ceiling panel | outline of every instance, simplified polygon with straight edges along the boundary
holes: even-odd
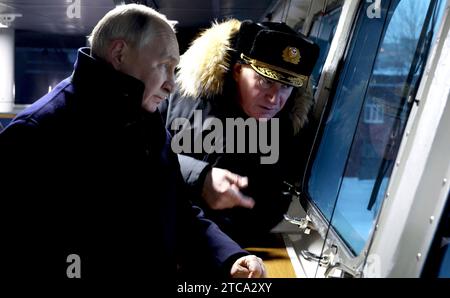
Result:
[[[23,30],[31,30],[43,32],[67,34],[88,34],[93,27],[102,16],[108,11],[114,7],[114,1],[110,0],[93,0],[89,1],[78,0],[80,4],[79,14],[79,18],[75,15],[69,14],[73,11],[70,6],[74,4],[65,0],[0,0],[0,13],[10,13],[21,14],[23,17],[17,17],[13,23],[12,27]]]
[[[0,0],[0,14],[9,13],[22,15],[22,17],[17,17],[11,26],[17,29],[63,34],[88,35],[100,18],[108,11],[114,7],[120,0]],[[170,19],[178,21],[178,27],[202,27],[208,25],[215,19],[219,20],[231,17],[242,19],[260,20],[267,11],[268,7],[272,6],[277,0],[208,0],[161,0],[131,1],[124,2],[139,2],[158,9]],[[70,18],[68,14],[69,5],[74,5],[73,1],[80,3],[80,15]]]
[[[245,19],[260,20],[267,13],[267,9],[277,0],[257,0],[259,1],[246,0],[242,1],[232,0],[170,0],[166,1],[156,0],[151,3],[156,3],[162,13],[166,14],[171,19],[177,20],[182,27],[196,27],[208,25],[215,19],[219,20],[234,17],[242,20]]]

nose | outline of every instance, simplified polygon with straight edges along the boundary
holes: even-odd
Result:
[[[266,95],[266,99],[273,105],[277,104],[279,91],[281,87],[279,84],[273,84],[273,86],[269,89],[267,91]]]
[[[163,89],[168,93],[172,93],[174,91],[175,87],[175,76],[173,75],[169,75],[168,79],[165,82],[163,86]]]

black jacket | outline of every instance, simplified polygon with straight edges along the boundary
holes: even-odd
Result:
[[[80,49],[73,75],[59,84],[49,93],[17,116],[0,135],[0,155],[4,166],[1,192],[2,254],[7,260],[0,268],[10,278],[47,278],[66,281],[67,258],[68,254],[78,254],[81,259],[81,280],[127,280],[140,281],[156,275],[158,280],[164,280],[178,272],[189,274],[200,268],[210,276],[226,274],[231,263],[246,252],[224,234],[211,222],[203,218],[201,210],[190,205],[182,197],[185,185],[181,176],[177,157],[170,149],[170,137],[164,126],[160,113],[147,113],[140,107],[144,86],[140,81],[116,71],[109,65],[91,57],[88,49]]]
[[[255,245],[256,241],[267,236],[268,232],[283,219],[283,215],[287,212],[291,199],[291,194],[287,191],[289,187],[283,182],[294,183],[296,175],[295,170],[303,167],[300,164],[296,165],[293,149],[296,145],[289,126],[284,118],[280,118],[280,149],[278,162],[271,164],[261,164],[261,153],[227,153],[225,146],[229,140],[223,139],[223,153],[209,152],[195,153],[192,148],[191,153],[185,153],[178,155],[184,179],[191,186],[190,193],[191,199],[205,210],[206,215],[219,225],[221,229],[243,246]],[[208,208],[202,201],[198,201],[205,176],[211,167],[223,168],[242,176],[247,176],[249,180],[249,186],[241,191],[255,200],[255,206],[252,210],[239,207],[216,211]],[[194,100],[180,96],[177,92],[169,101],[169,105],[164,104],[161,108],[166,118],[166,126],[169,130],[174,119],[182,117],[187,119],[193,124],[190,128],[194,139],[203,138],[211,131],[205,131],[201,134],[199,129],[194,128],[194,109],[203,111],[202,121],[214,117],[225,123],[225,118],[248,118],[235,105],[228,103],[223,106],[223,98],[219,97],[209,100],[203,98]],[[178,131],[171,130],[173,135]],[[235,134],[235,144],[237,139]]]

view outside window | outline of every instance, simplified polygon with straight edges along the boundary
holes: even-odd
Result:
[[[54,34],[26,31],[16,31],[15,62],[15,104],[30,104],[50,91],[61,81],[71,75],[76,58],[78,48],[86,45],[86,38],[82,36],[63,36]]]
[[[1,119],[7,119],[16,114],[50,91],[61,81],[71,75],[76,57],[78,48],[87,46],[87,37],[98,20],[108,11],[114,7],[117,1],[106,0],[86,1],[73,0],[49,1],[0,1],[0,78],[0,109]],[[1,120],[2,125],[9,120]]]
[[[354,253],[358,255],[366,244],[385,193],[407,120],[423,71],[442,7],[438,1],[393,0],[382,2],[381,18],[369,18],[365,13],[369,4],[363,5],[357,21],[356,29],[340,79],[329,115],[324,128],[321,142],[314,160],[308,185],[308,193],[311,199]]]

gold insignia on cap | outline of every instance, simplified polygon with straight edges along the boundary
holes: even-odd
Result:
[[[296,87],[303,87],[304,83],[308,81],[308,77],[285,69],[280,67],[269,64],[263,62],[249,57],[241,53],[240,58],[246,63],[251,66],[254,71],[263,76],[282,83]]]
[[[298,64],[301,58],[299,49],[295,47],[291,47],[289,46],[285,48],[282,53],[282,57],[284,61],[294,64]]]

